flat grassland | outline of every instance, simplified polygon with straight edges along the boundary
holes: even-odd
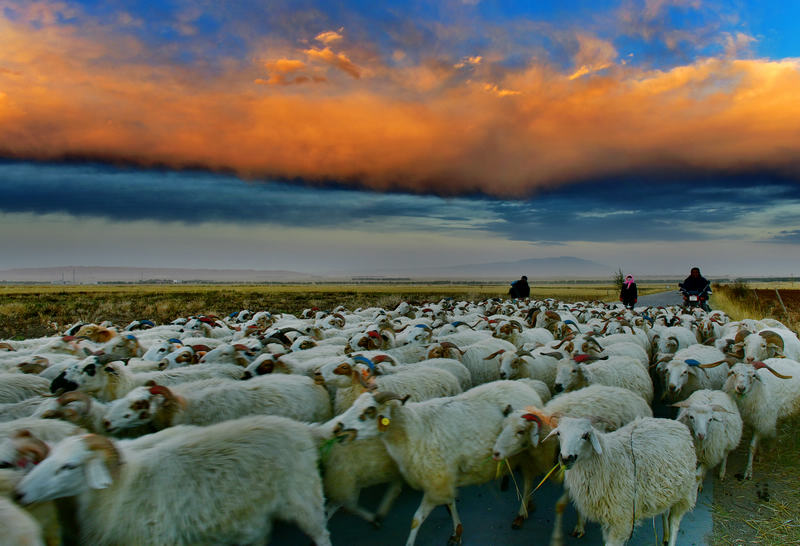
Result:
[[[137,284],[99,285],[0,285],[0,339],[37,337],[55,334],[66,326],[79,320],[86,322],[100,322],[108,320],[123,326],[133,320],[150,319],[157,323],[167,323],[179,317],[202,314],[224,316],[232,312],[247,309],[252,311],[267,310],[274,313],[298,313],[307,308],[316,307],[327,311],[341,305],[349,309],[371,306],[393,309],[403,300],[415,304],[434,302],[447,297],[475,301],[507,295],[508,284],[366,284],[210,284],[206,285],[172,284],[141,285]],[[565,301],[616,301],[617,291],[612,284],[592,284],[533,285],[531,295],[535,298],[554,298]],[[643,294],[661,291],[664,285],[643,286],[639,290]]]

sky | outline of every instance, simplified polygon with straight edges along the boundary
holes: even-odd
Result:
[[[290,270],[326,274],[573,256],[643,275],[680,274],[697,264],[710,275],[793,275],[800,272],[800,37],[796,30],[800,7],[796,2],[679,0],[365,2],[269,1],[210,2],[202,1],[0,1],[0,231],[0,268],[94,265]]]

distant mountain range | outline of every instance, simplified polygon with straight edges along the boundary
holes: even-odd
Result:
[[[577,278],[594,279],[610,277],[615,270],[607,265],[575,257],[563,256],[551,258],[534,258],[515,261],[430,267],[426,266],[413,266],[393,270],[377,269],[357,271],[337,271],[322,276],[287,270],[218,269],[162,268],[68,266],[40,268],[24,268],[0,270],[0,282],[13,282],[74,283],[168,281],[265,282],[305,282],[325,280],[348,280],[353,277],[375,279],[387,278],[432,279],[507,279],[512,280],[526,274],[530,279],[542,279]]]
[[[263,282],[276,282],[289,280],[302,281],[310,281],[319,278],[306,273],[280,270],[227,269],[154,268],[118,267],[64,266],[66,267],[26,268],[0,270],[0,281],[15,282],[57,282],[74,283],[119,282],[139,282],[151,280],[168,281],[176,281]]]

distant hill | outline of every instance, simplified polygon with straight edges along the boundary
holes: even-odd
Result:
[[[431,267],[413,265],[408,267],[389,270],[336,271],[325,275],[319,275],[287,270],[161,268],[86,266],[72,266],[37,268],[23,268],[0,270],[0,282],[78,283],[170,281],[255,282],[306,282],[324,280],[343,280],[369,278],[376,280],[383,278],[395,280],[446,279],[474,280],[515,279],[525,274],[531,279],[599,279],[610,278],[615,270],[607,265],[575,257],[563,256],[550,258],[533,258],[514,261]]]
[[[83,283],[112,282],[169,281],[264,282],[293,281],[310,281],[318,278],[310,274],[283,270],[258,270],[246,269],[238,270],[216,269],[162,268],[64,266],[66,267],[26,268],[0,270],[0,281],[13,282],[50,282]]]

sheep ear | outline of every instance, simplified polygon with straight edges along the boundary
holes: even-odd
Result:
[[[602,450],[596,431],[592,431],[590,437],[592,445],[595,451],[598,455],[602,455]]]
[[[104,461],[102,457],[98,456],[94,456],[87,462],[86,473],[88,484],[91,489],[103,489],[109,487],[112,483],[112,479]]]
[[[530,443],[532,447],[536,447],[539,445],[540,431],[538,423],[534,422],[529,422],[529,435]]]

